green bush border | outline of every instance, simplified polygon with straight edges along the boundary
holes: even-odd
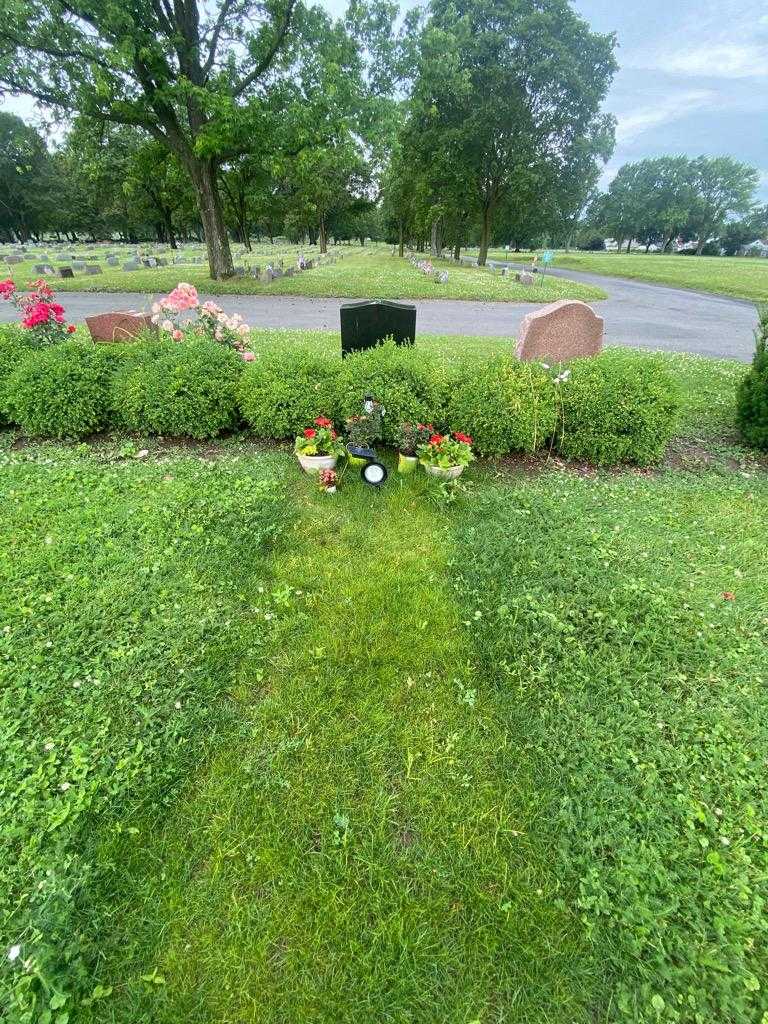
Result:
[[[346,358],[299,345],[243,363],[236,353],[210,342],[177,343],[146,338],[119,347],[72,341],[45,351],[30,351],[18,329],[0,331],[0,415],[26,432],[42,437],[82,437],[103,427],[202,440],[246,425],[258,438],[289,439],[322,413],[342,426],[344,417],[360,412],[364,394],[372,394],[386,407],[383,441],[395,444],[398,424],[407,420],[470,434],[480,455],[497,457],[551,447],[564,456],[606,467],[624,463],[648,466],[660,461],[677,425],[681,396],[660,360],[618,349],[552,369],[504,356],[487,361],[474,357],[447,361],[416,347],[398,347],[392,341]],[[88,401],[74,402],[80,378],[87,385]]]

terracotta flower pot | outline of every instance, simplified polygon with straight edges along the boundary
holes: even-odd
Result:
[[[398,464],[398,473],[405,475],[410,475],[414,472],[418,464],[418,458],[415,456],[404,455],[403,453],[399,453]]]
[[[433,465],[425,465],[426,474],[446,480],[452,480],[458,478],[463,473],[465,466],[461,465],[445,468]]]
[[[325,469],[336,469],[337,457],[326,455],[309,456],[296,453],[299,463],[304,471],[310,474],[316,474]]]

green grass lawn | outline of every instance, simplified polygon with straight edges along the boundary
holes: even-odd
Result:
[[[557,252],[554,267],[621,277],[730,296],[757,302],[768,302],[768,260],[756,258],[700,257],[636,253],[594,252]],[[530,254],[505,253],[502,249],[493,253],[493,258],[504,259],[506,255],[514,262],[529,262]]]
[[[185,449],[119,437],[87,445],[13,445],[13,435],[2,435],[0,525],[0,732],[5,756],[0,767],[0,945],[16,957],[0,964],[0,1004],[8,1021],[38,1020],[47,1005],[58,1024],[353,1022],[592,1024],[597,1021],[757,1023],[768,1009],[765,903],[768,873],[764,766],[768,751],[765,537],[768,472],[733,439],[732,391],[743,365],[659,354],[680,381],[685,399],[680,448],[703,443],[729,457],[655,472],[583,472],[559,463],[476,463],[464,488],[446,494],[426,477],[392,478],[379,495],[346,474],[336,496],[319,494],[288,454],[233,439]],[[424,343],[446,355],[467,348],[466,339],[432,338]],[[294,332],[262,332],[261,346],[290,344]],[[482,359],[503,343],[478,338],[473,352]]]
[[[250,277],[219,281],[212,281],[205,266],[183,266],[147,269],[129,272],[108,268],[99,276],[80,274],[71,279],[48,279],[56,291],[138,292],[157,295],[167,293],[181,280],[191,282],[204,294],[265,294],[319,297],[409,299],[460,299],[489,301],[538,302],[569,298],[591,301],[607,297],[601,289],[552,277],[529,288],[491,271],[442,262],[438,265],[448,270],[449,282],[441,286],[425,276],[405,260],[379,250],[368,253],[351,251],[343,260],[289,277],[277,279],[268,285]],[[32,262],[9,268],[12,277],[21,285],[35,277]],[[265,260],[255,256],[251,262],[265,266]]]

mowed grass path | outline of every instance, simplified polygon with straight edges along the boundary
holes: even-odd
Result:
[[[318,297],[406,299],[454,299],[520,302],[543,302],[572,297],[588,301],[605,298],[605,292],[598,288],[561,279],[549,278],[532,288],[518,284],[514,280],[486,270],[440,262],[439,267],[448,271],[449,279],[446,285],[439,285],[411,265],[409,261],[375,250],[357,253],[353,251],[342,260],[288,277],[279,278],[267,285],[249,276],[222,281],[211,280],[204,266],[180,266],[137,270],[130,272],[108,268],[100,275],[88,276],[82,273],[71,279],[48,278],[49,282],[56,291],[135,292],[157,295],[168,293],[180,280],[192,283],[203,294],[241,294],[294,295]],[[31,262],[10,267],[9,274],[20,286],[37,276]],[[265,266],[265,258],[255,257],[251,262]]]
[[[674,287],[725,295],[757,302],[768,302],[768,259],[725,257],[700,257],[636,253],[594,252],[557,252],[554,267],[566,270],[570,269],[667,285]],[[506,255],[514,262],[529,262],[530,254],[516,254],[496,251],[493,258],[504,259]]]

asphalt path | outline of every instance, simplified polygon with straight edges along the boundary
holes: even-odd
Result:
[[[591,304],[605,320],[605,343],[750,361],[754,348],[754,329],[758,318],[754,304],[745,301],[653,284],[574,271],[552,269],[546,273],[602,287],[609,297]],[[431,299],[417,301],[417,332],[514,337],[525,314],[543,304],[490,302]],[[238,312],[254,327],[276,327],[339,330],[339,306],[350,300],[274,295],[210,296],[228,312]],[[94,313],[115,310],[148,310],[155,296],[133,293],[63,292],[59,295],[69,321],[77,323]],[[17,318],[12,306],[0,304],[0,322]],[[536,283],[530,289],[535,294]]]

